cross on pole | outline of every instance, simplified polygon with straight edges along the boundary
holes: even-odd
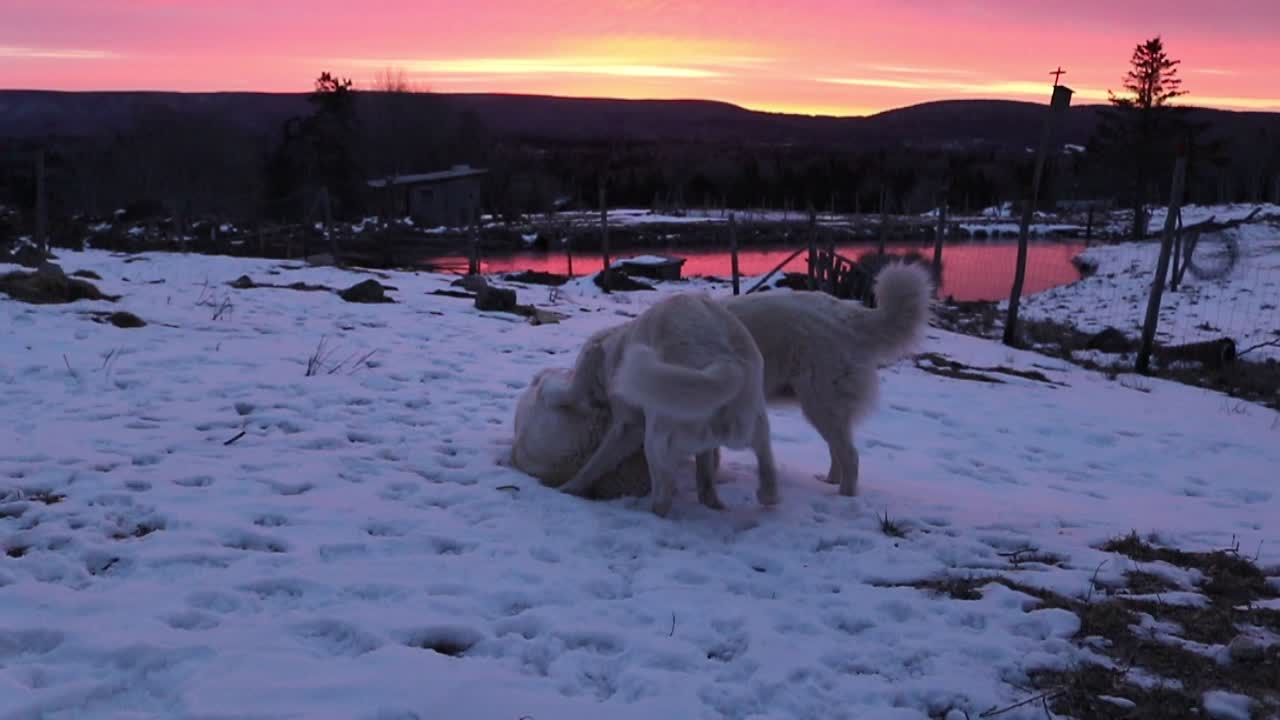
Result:
[[[1055,76],[1054,88],[1058,86],[1061,75],[1066,73],[1066,71],[1062,70],[1060,66],[1054,71],[1050,72],[1050,74]]]

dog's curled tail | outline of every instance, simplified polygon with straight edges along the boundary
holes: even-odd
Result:
[[[929,321],[933,282],[928,270],[922,263],[898,263],[888,264],[877,275],[873,289],[876,300],[875,321],[882,362],[892,362],[898,360],[917,346],[922,340]]]
[[[734,362],[720,361],[699,370],[662,361],[652,347],[646,344],[638,343],[626,348],[614,377],[613,392],[630,404],[644,410],[683,420],[695,420],[705,418],[710,410],[725,404],[737,394],[744,378],[744,369]]]

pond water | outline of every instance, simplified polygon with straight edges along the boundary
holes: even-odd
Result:
[[[958,300],[1006,300],[1011,290],[1017,253],[1017,240],[998,241],[956,242],[944,247],[942,288],[939,297],[951,296]],[[1029,247],[1024,296],[1076,281],[1081,276],[1070,260],[1085,248],[1079,240],[1035,239]],[[667,248],[637,248],[614,251],[613,260],[642,255],[666,255],[686,258],[682,276],[713,276],[728,278],[731,273],[730,255],[726,247],[700,248],[674,246]],[[482,272],[497,273],[530,270],[566,274],[569,270],[569,260],[565,252],[523,251],[483,257]],[[750,246],[739,250],[739,268],[742,276],[758,276],[770,271],[795,251],[795,246],[786,248]],[[572,271],[578,275],[598,272],[603,266],[600,253],[592,251],[572,254]],[[932,259],[931,243],[887,243],[887,251],[898,254],[914,251]],[[837,252],[852,259],[878,251],[874,243],[836,245]],[[433,257],[429,261],[432,265],[466,267],[465,257]],[[807,253],[803,252],[784,266],[787,272],[806,272]]]

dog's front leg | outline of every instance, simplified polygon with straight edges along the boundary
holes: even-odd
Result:
[[[605,473],[617,467],[623,459],[640,449],[643,442],[643,429],[637,422],[622,417],[623,413],[615,410],[609,429],[591,457],[568,482],[560,486],[561,491],[577,495],[585,495],[592,489],[596,481]]]

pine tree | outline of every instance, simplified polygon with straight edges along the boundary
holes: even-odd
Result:
[[[315,89],[308,99],[316,108],[306,123],[306,132],[312,144],[316,166],[316,179],[329,189],[336,201],[336,214],[343,216],[352,215],[360,201],[360,173],[356,160],[356,113],[352,80],[339,78],[324,71],[315,82]]]
[[[327,187],[333,200],[333,214],[337,217],[352,216],[359,210],[362,193],[362,173],[357,161],[357,115],[352,81],[323,72],[315,82],[313,91],[307,98],[313,109],[309,115],[289,118],[282,125],[278,142],[266,158],[263,167],[266,193],[266,210],[270,216],[282,219],[305,217],[321,188]]]
[[[1145,206],[1149,181],[1154,177],[1161,159],[1171,148],[1168,142],[1181,134],[1181,109],[1170,106],[1169,101],[1188,93],[1181,89],[1181,79],[1176,76],[1180,60],[1169,59],[1160,37],[1156,36],[1136,46],[1130,61],[1131,68],[1122,80],[1124,96],[1108,91],[1111,107],[1100,111],[1100,123],[1090,143],[1090,151],[1112,167],[1128,186],[1129,203],[1134,213],[1132,236],[1135,240],[1144,238],[1146,226]]]

